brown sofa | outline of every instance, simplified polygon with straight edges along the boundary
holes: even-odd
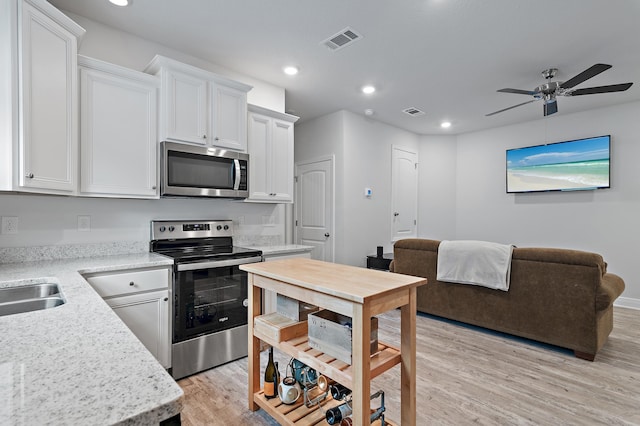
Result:
[[[394,259],[390,268],[394,272],[427,278],[427,284],[417,288],[417,309],[422,312],[571,349],[577,357],[593,361],[596,353],[604,344],[613,326],[613,301],[624,291],[624,281],[616,275],[606,272],[606,264],[600,255],[583,251],[549,248],[513,248],[510,284],[507,292],[473,285],[447,283],[436,280],[437,257],[440,241],[424,239],[405,239],[394,243]]]

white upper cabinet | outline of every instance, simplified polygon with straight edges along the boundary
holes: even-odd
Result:
[[[44,0],[2,1],[0,8],[0,69],[0,103],[0,114],[5,133],[0,141],[3,162],[0,172],[0,189],[43,193],[74,194],[77,188],[78,126],[77,68],[77,41],[84,33],[83,29]]]
[[[161,122],[164,128],[160,131],[165,135],[161,139],[177,142],[189,142],[200,145],[206,145],[208,129],[207,80],[200,78],[175,70],[166,70],[162,75],[162,113]]]
[[[157,94],[160,80],[156,77],[83,56],[79,56],[80,74],[80,93],[81,123],[80,144],[81,148],[80,175],[80,191],[82,195],[141,198],[158,198],[157,177],[158,146],[156,133],[157,123]]]
[[[246,120],[247,102],[247,93],[252,87],[162,56],[156,55],[144,71],[161,76],[159,139],[200,145],[226,148],[246,152],[247,146]]]
[[[294,174],[294,124],[298,117],[273,111],[249,104],[248,111],[248,152],[250,156],[249,165],[249,198],[245,201],[283,203],[293,202]]]
[[[211,91],[211,110],[213,114],[211,133],[213,137],[212,145],[236,150],[246,152],[247,148],[247,92],[221,83],[210,83]]]

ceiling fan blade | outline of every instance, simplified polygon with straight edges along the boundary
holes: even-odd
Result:
[[[556,113],[558,110],[557,102],[556,98],[551,100],[547,101],[546,100],[543,106],[543,112],[544,116],[547,116]]]
[[[594,94],[603,93],[617,92],[624,91],[630,88],[633,83],[625,83],[623,84],[619,84],[603,86],[594,87],[579,89],[575,90],[570,93],[570,96],[574,96]]]
[[[497,92],[508,93],[520,94],[529,95],[534,95],[539,92],[525,90],[508,88],[503,88],[505,89],[501,89],[497,90]]]
[[[613,66],[606,64],[595,64],[589,68],[565,82],[560,85],[560,88],[567,89],[571,88],[611,68]]]
[[[534,99],[529,101],[512,106],[507,108],[490,113],[485,115],[486,117],[490,116],[509,110],[523,105],[531,103],[536,101],[538,99]]]

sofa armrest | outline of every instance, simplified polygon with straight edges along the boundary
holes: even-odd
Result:
[[[621,295],[625,288],[625,284],[621,277],[611,273],[606,273],[602,279],[601,284],[597,290],[596,299],[596,310],[601,311],[605,310],[611,306],[616,299]]]

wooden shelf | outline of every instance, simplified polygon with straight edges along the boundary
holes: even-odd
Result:
[[[325,400],[321,402],[322,410],[316,405],[311,408],[307,408],[302,397],[294,404],[288,405],[281,402],[279,398],[266,399],[262,391],[254,393],[254,401],[281,425],[285,426],[296,426],[327,425],[324,412],[328,409],[338,405],[342,402],[333,400],[329,394]],[[397,426],[395,422],[390,421],[385,418],[385,424],[392,426]],[[310,398],[315,397],[320,391],[311,390]],[[381,420],[377,420],[371,425],[376,426],[381,426]]]
[[[311,348],[308,343],[308,339],[307,335],[300,336],[289,340],[278,342],[269,336],[254,328],[254,336],[274,347],[297,359],[315,370],[319,373],[325,375],[351,389],[353,388],[353,384],[352,366],[318,350]],[[389,369],[401,362],[401,353],[399,349],[379,341],[377,352],[371,355],[370,362],[371,379],[375,378]]]

